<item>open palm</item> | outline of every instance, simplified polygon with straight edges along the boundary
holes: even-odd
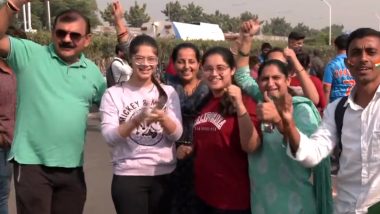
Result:
[[[274,99],[274,102],[279,113],[282,119],[286,121],[291,121],[293,118],[293,109],[292,98],[290,94],[286,94],[286,95]]]

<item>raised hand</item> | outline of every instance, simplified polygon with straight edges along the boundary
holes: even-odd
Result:
[[[165,111],[166,110],[155,108],[146,116],[145,121],[149,124],[156,122],[160,122],[161,124],[167,117],[167,115]]]
[[[292,49],[288,47],[286,47],[283,52],[284,52],[284,54],[286,57],[287,58],[292,60],[297,58],[296,55],[296,54],[293,49]]]
[[[251,20],[243,22],[240,27],[240,34],[245,37],[247,36],[251,37],[253,36],[259,31],[260,27],[260,23],[258,19],[251,19]]]
[[[274,100],[275,105],[282,119],[283,120],[289,122],[292,120],[293,120],[293,107],[292,96],[289,94],[285,94],[285,95],[278,98]]]
[[[266,90],[263,94],[263,103],[259,103],[257,106],[256,111],[258,119],[265,122],[270,123],[276,124],[281,121],[281,118],[279,112],[278,112],[274,102],[268,95],[267,91]]]
[[[178,146],[176,150],[176,154],[177,158],[181,160],[184,159],[190,155],[193,151],[193,147],[189,145],[181,145],[179,146]]]
[[[150,110],[147,108],[143,108],[139,113],[132,118],[132,121],[138,125],[146,121],[150,114]]]
[[[227,94],[231,97],[232,102],[235,108],[237,108],[241,105],[244,105],[242,99],[242,94],[241,90],[238,86],[234,85],[231,85],[225,89]]]
[[[113,14],[116,20],[119,19],[124,19],[124,10],[119,0],[115,0],[112,5],[113,10]]]
[[[305,96],[305,95],[301,86],[288,86],[288,90],[291,95],[294,96]]]

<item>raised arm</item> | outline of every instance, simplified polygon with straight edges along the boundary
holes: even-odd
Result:
[[[284,53],[285,55],[293,64],[295,72],[301,84],[302,89],[305,96],[306,97],[310,99],[316,106],[320,102],[319,99],[319,95],[317,90],[309,75],[305,69],[298,60],[294,51],[294,50],[287,47],[287,48],[284,49]]]
[[[243,22],[240,29],[239,45],[236,59],[237,61],[237,71],[234,76],[234,79],[237,85],[242,88],[242,90],[257,101],[262,100],[262,96],[259,90],[258,85],[255,79],[250,76],[249,61],[249,54],[251,49],[253,36],[257,33],[260,27],[260,24],[258,20],[248,20],[250,21]]]
[[[113,3],[113,8],[114,22],[117,34],[117,38],[119,43],[125,43],[129,44],[132,37],[131,37],[125,21],[124,14],[124,10],[119,0],[115,0]]]
[[[28,2],[27,0],[9,0],[1,7],[0,12],[0,56],[4,58],[7,56],[10,50],[10,44],[7,34],[6,36],[6,32],[11,22],[14,15],[21,9],[24,4]]]
[[[236,108],[238,121],[239,129],[240,142],[242,150],[246,152],[254,152],[260,145],[261,141],[257,131],[252,120],[252,118],[250,112],[254,112],[253,110],[254,106],[251,106],[250,103],[243,103],[242,95],[240,88],[234,85],[232,85],[227,88],[227,92],[232,99],[233,104]],[[247,104],[247,106],[244,105]]]
[[[295,119],[294,121],[293,114],[293,107],[292,98],[290,94],[287,94],[283,96],[276,99],[275,100],[275,104],[278,111],[281,117],[283,124],[283,133],[287,138],[292,154],[296,153],[299,147],[300,141],[300,134],[296,126]]]
[[[276,99],[275,104],[282,119],[284,134],[288,141],[291,154],[290,156],[300,162],[307,167],[312,167],[316,165],[331,153],[335,145],[337,139],[336,128],[334,120],[334,113],[336,105],[333,106],[329,105],[325,112],[324,118],[321,124],[316,131],[309,138],[308,136],[312,131],[303,127],[299,129],[310,133],[304,133],[300,132],[296,125],[294,118],[292,99],[290,95],[287,96]],[[305,115],[308,109],[301,109],[299,114],[296,112],[298,116],[303,118],[300,120],[307,118]]]

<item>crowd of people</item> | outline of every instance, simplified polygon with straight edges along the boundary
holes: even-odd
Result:
[[[57,15],[53,24],[52,41],[49,45],[41,45],[27,39],[22,32],[10,27],[11,20],[28,0],[8,0],[0,10],[0,87],[0,214],[6,214],[12,164],[18,214],[82,214],[86,198],[86,185],[83,168],[83,158],[87,116],[92,105],[98,105],[101,116],[101,132],[111,150],[113,171],[111,195],[116,212],[120,214],[313,214],[378,214],[380,203],[380,123],[377,119],[380,113],[380,32],[370,28],[360,28],[347,35],[339,35],[334,41],[337,55],[324,67],[315,53],[311,55],[303,49],[305,36],[300,32],[290,32],[286,48],[273,47],[269,42],[262,43],[260,56],[250,55],[254,35],[260,30],[259,20],[242,21],[236,50],[215,46],[202,53],[192,42],[181,42],[174,48],[170,59],[172,72],[162,77],[156,73],[159,67],[159,47],[155,39],[147,35],[131,36],[125,22],[123,9],[117,0],[112,5],[118,44],[115,50],[116,56],[109,68],[114,82],[107,85],[98,67],[82,53],[91,43],[91,27],[89,19],[76,10],[66,10]]]

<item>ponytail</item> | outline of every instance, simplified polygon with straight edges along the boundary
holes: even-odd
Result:
[[[157,88],[159,93],[158,101],[155,108],[162,109],[165,107],[168,100],[168,97],[166,93],[159,82],[155,77],[153,74],[151,77],[151,79],[153,83]]]

